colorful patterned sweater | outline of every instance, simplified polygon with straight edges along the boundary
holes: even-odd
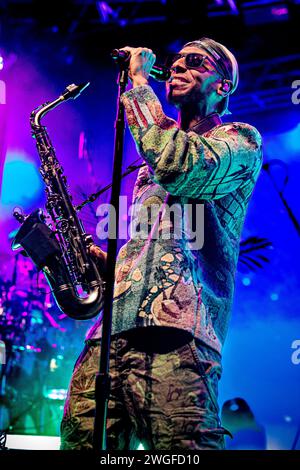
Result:
[[[149,85],[134,88],[123,94],[123,100],[130,129],[140,155],[146,163],[139,171],[133,192],[134,215],[140,236],[136,234],[120,249],[116,263],[112,334],[152,325],[172,327],[183,329],[220,353],[227,333],[234,290],[234,280],[239,251],[239,240],[249,200],[262,165],[261,136],[255,128],[247,124],[238,122],[222,124],[220,119],[205,122],[196,128],[197,132],[180,130],[176,122],[164,114],[160,102]],[[89,333],[87,338],[98,338],[101,334],[101,317]],[[191,243],[192,232],[191,225],[193,216],[196,223],[198,242]],[[173,212],[168,210],[167,204],[178,209]]]

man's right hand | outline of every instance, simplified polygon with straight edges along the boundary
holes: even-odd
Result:
[[[134,87],[142,85],[146,85],[148,82],[149,74],[155,62],[156,57],[152,50],[147,48],[141,47],[135,48],[127,46],[121,49],[130,52],[129,76],[131,80]]]
[[[96,261],[102,263],[104,268],[106,267],[107,253],[104,251],[98,246],[94,244],[90,246],[89,249],[90,254],[94,257]]]

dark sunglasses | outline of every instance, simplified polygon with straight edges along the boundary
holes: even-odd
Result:
[[[223,75],[222,71],[220,71],[216,64],[207,56],[205,56],[199,53],[190,53],[184,54],[176,53],[178,54],[173,54],[168,56],[165,63],[166,67],[170,68],[171,69],[174,63],[181,58],[185,58],[185,66],[188,68],[197,69],[203,66],[204,66],[205,59],[206,60],[208,60],[213,66],[220,75],[223,76]]]

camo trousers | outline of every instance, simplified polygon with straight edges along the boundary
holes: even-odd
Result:
[[[218,414],[217,393],[218,383],[221,373],[220,355],[198,343],[195,339],[182,337],[182,331],[174,329],[172,333],[166,336],[157,332],[159,326],[154,334],[147,335],[139,333],[116,335],[112,337],[110,357],[111,388],[108,405],[107,428],[107,450],[137,449],[140,442],[146,450],[206,449],[224,449],[224,434],[229,434],[220,424]],[[76,362],[69,388],[61,428],[61,450],[92,449],[92,443],[95,407],[95,375],[99,369],[100,340],[89,340]]]

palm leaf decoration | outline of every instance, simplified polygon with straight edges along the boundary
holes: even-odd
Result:
[[[245,268],[252,271],[263,268],[265,263],[269,263],[270,261],[269,257],[266,254],[266,250],[269,250],[273,248],[272,242],[268,239],[255,236],[250,236],[240,242],[240,249],[238,261],[238,269],[241,271],[245,271]]]

